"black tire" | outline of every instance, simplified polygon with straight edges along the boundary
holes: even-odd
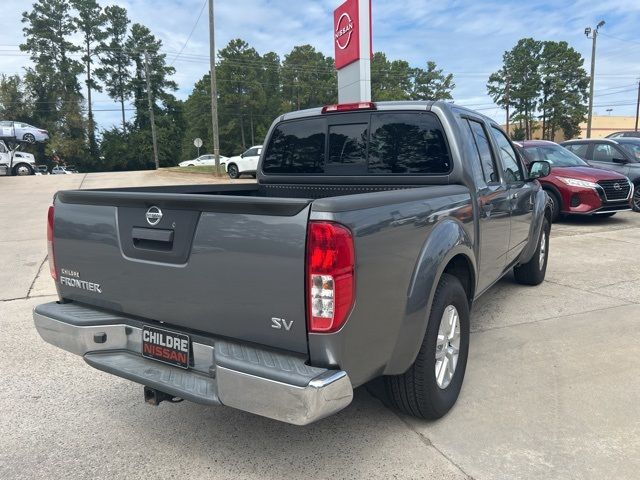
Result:
[[[413,364],[404,374],[384,377],[385,396],[391,406],[409,415],[426,419],[437,419],[445,415],[455,404],[460,392],[464,377],[468,355],[470,323],[469,305],[467,295],[459,279],[449,274],[443,274],[436,289],[425,335],[419,352]],[[458,359],[453,375],[449,383],[443,389],[438,385],[436,377],[436,347],[440,325],[445,311],[449,306],[454,306],[458,313],[460,330],[460,339]]]
[[[227,171],[228,175],[231,179],[235,179],[239,178],[240,174],[238,168],[235,164],[231,164],[227,166]]]
[[[640,212],[640,183],[639,183],[634,186],[634,194],[632,200],[633,211]]]
[[[536,249],[531,259],[527,263],[514,267],[514,273],[516,281],[521,284],[528,285],[538,285],[543,282],[545,278],[549,254],[549,245],[550,223],[545,216]],[[541,263],[541,250],[544,244],[544,257]]]
[[[25,163],[20,163],[16,165],[13,168],[12,172],[14,176],[23,176],[31,175],[35,174],[31,166]]]
[[[545,190],[549,198],[549,204],[551,208],[551,222],[555,222],[559,219],[561,210],[561,199],[553,190]]]
[[[34,135],[30,133],[26,133],[25,135],[24,133],[23,140],[26,142],[30,144],[34,144],[36,142],[35,137]]]

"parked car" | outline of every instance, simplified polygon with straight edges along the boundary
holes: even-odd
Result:
[[[44,142],[49,139],[49,135],[48,131],[22,122],[8,121],[0,121],[0,138],[11,138],[29,143]]]
[[[630,200],[633,192],[633,186],[626,176],[614,172],[591,167],[583,160],[558,144],[550,141],[538,140],[515,142],[527,163],[544,160],[551,164],[551,171],[549,175],[539,180],[549,197],[553,212],[552,220],[556,220],[562,215],[570,214],[611,216],[620,211],[631,210]]]
[[[618,131],[620,132],[615,132],[610,134],[605,137],[614,139],[621,138],[640,138],[640,131]]]
[[[10,150],[4,141],[0,140],[0,169],[4,175],[17,175],[15,176],[31,175],[35,173],[36,167],[35,157],[31,153]]]
[[[351,402],[354,388],[382,375],[391,404],[408,414],[425,418],[441,418],[455,403],[462,385],[468,356],[472,302],[513,269],[517,282],[534,286],[544,281],[549,255],[550,209],[538,178],[550,172],[548,162],[533,162],[528,173],[507,136],[491,118],[446,102],[386,102],[337,105],[284,114],[271,126],[258,170],[258,184],[58,191],[48,215],[49,262],[60,300],[37,306],[33,314],[36,328],[45,341],[83,357],[90,366],[144,385],[144,397],[150,404],[180,398],[208,405],[224,405],[294,424],[307,424],[341,410]]]
[[[36,174],[44,175],[48,175],[49,173],[49,171],[47,165],[37,165],[36,168]]]
[[[61,166],[55,165],[51,170],[51,175],[68,175],[76,173],[71,169],[65,166]]]
[[[560,143],[563,147],[585,160],[593,167],[615,171],[629,178],[634,186],[633,200],[632,201],[634,210],[640,211],[640,138],[625,138],[611,139],[588,139],[572,140]]]
[[[206,154],[200,156],[195,159],[184,161],[178,164],[179,167],[204,166],[215,166],[215,155],[211,154]],[[229,158],[221,155],[220,154],[219,159],[221,165],[224,165]]]
[[[230,178],[235,179],[239,178],[243,174],[249,174],[255,177],[258,163],[262,150],[262,145],[257,145],[250,148],[240,155],[229,158],[226,163],[226,170]]]

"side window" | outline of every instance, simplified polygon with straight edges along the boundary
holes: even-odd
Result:
[[[500,181],[497,171],[496,163],[492,153],[486,131],[482,124],[476,121],[468,120],[468,122],[480,160],[484,178],[486,183],[496,183]]]
[[[499,129],[495,127],[492,127],[492,134],[497,144],[501,160],[505,180],[509,183],[519,182],[524,180],[521,163],[514,149],[504,133]]]
[[[611,145],[605,144],[598,144],[594,146],[593,155],[593,160],[603,162],[612,162],[615,155],[615,149]]]
[[[7,150],[4,143],[0,143],[0,153],[7,153]]]
[[[586,159],[587,157],[588,144],[570,144],[563,147],[566,148],[573,153],[581,158]]]

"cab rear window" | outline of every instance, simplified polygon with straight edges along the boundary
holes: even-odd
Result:
[[[378,112],[370,114],[368,123],[349,123],[349,114],[344,114],[344,123],[336,124],[336,116],[332,115],[330,126],[327,117],[322,117],[284,122],[274,129],[263,159],[262,171],[266,174],[390,175],[400,174],[427,175],[440,175],[450,173],[452,166],[451,158],[442,128],[436,116],[428,112]]]

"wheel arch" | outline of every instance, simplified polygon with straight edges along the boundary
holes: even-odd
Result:
[[[419,352],[427,327],[430,313],[437,286],[443,274],[447,273],[459,278],[466,292],[470,308],[475,297],[477,281],[477,269],[473,244],[467,233],[459,222],[449,218],[439,223],[433,230],[424,244],[416,264],[408,292],[404,316],[399,329],[397,338],[393,351],[384,371],[384,375],[394,375],[403,373],[411,366]]]

